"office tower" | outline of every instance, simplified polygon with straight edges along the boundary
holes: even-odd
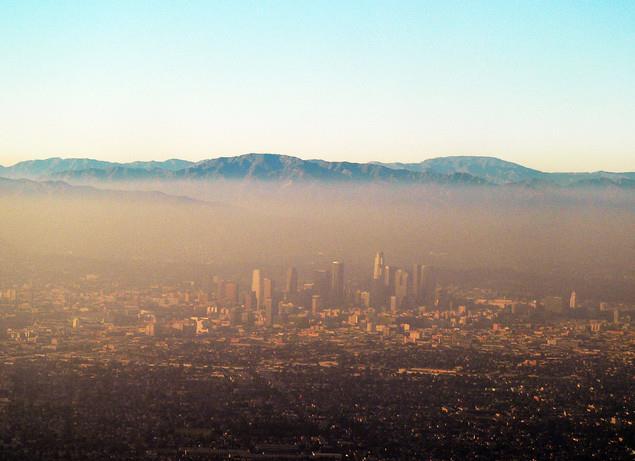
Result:
[[[377,308],[383,307],[385,305],[386,297],[388,291],[385,285],[385,265],[383,252],[379,251],[375,256],[373,270],[373,278],[371,283],[370,296],[370,303]]]
[[[263,285],[262,274],[260,269],[254,269],[252,273],[252,279],[251,290],[254,295],[256,299],[255,307],[260,308],[264,300],[263,295]]]
[[[437,288],[436,272],[433,266],[423,266],[422,269],[421,283],[422,289],[422,298],[423,304],[429,307],[434,307],[436,302],[436,286]]]
[[[569,308],[573,309],[577,308],[576,292],[574,291],[572,291],[570,296],[569,303]]]
[[[562,297],[551,296],[547,296],[549,297],[544,298],[542,303],[544,307],[547,312],[558,313],[562,313],[564,304]]]
[[[235,305],[238,304],[238,286],[237,282],[231,281],[226,281],[224,287],[224,298],[225,302],[231,305]]]
[[[366,308],[370,307],[371,305],[371,293],[367,291],[363,291],[360,295],[360,304]]]
[[[297,271],[295,267],[292,267],[288,269],[286,276],[285,293],[288,295],[295,294],[298,289],[298,276]]]
[[[397,296],[393,295],[394,296],[390,296],[390,310],[392,314],[396,314],[398,310],[398,303]]]
[[[245,309],[245,311],[249,311],[255,308],[256,301],[255,300],[255,295],[254,293],[250,291],[251,292],[243,292],[242,295],[243,305]]]
[[[344,269],[343,264],[339,261],[333,261],[331,265],[331,282],[330,286],[331,300],[333,304],[338,305],[343,302],[344,288]]]
[[[387,291],[388,296],[394,294],[394,272],[395,272],[394,268],[388,265],[387,264],[384,268],[384,285]]]
[[[395,285],[394,295],[395,294],[397,305],[400,309],[404,306],[404,301],[408,293],[408,272],[402,269],[399,269],[395,271],[394,283]]]
[[[313,290],[314,294],[320,295],[323,299],[327,298],[329,290],[329,275],[327,271],[323,270],[315,270],[313,278]]]
[[[314,316],[318,316],[318,315],[321,310],[321,299],[320,295],[316,294],[312,295],[311,303],[311,307],[312,315]]]
[[[374,280],[378,280],[382,278],[383,274],[384,263],[384,259],[383,252],[379,251],[376,255],[374,261],[373,274],[373,278]]]
[[[420,264],[413,264],[410,283],[410,293],[415,304],[418,305],[422,303],[422,298],[423,289],[422,284],[423,272],[423,266]]]
[[[448,291],[444,289],[439,289],[437,294],[435,289],[435,300],[437,309],[441,311],[452,310],[453,308],[453,301],[452,297]]]
[[[253,325],[254,320],[254,316],[252,311],[246,309],[242,312],[241,317],[241,323],[249,326]]]
[[[268,299],[273,299],[274,295],[274,284],[271,278],[264,278],[263,281],[263,302],[267,300]]]
[[[277,315],[277,306],[274,302],[273,298],[270,297],[265,299],[264,303],[265,313],[265,321],[266,325],[270,327],[274,325]]]
[[[379,309],[385,305],[386,297],[386,289],[383,282],[383,279],[373,279],[371,287],[369,300],[370,302],[370,306],[374,306],[374,307]]]

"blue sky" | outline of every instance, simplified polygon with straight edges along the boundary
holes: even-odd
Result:
[[[193,160],[249,152],[278,152],[308,158],[413,162],[442,155],[492,155],[546,170],[635,170],[635,1],[471,1],[467,2],[223,1],[0,1],[0,164],[53,156],[87,156],[118,161],[179,157]]]

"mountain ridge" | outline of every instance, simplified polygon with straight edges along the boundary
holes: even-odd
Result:
[[[95,198],[143,201],[157,201],[182,204],[192,204],[208,206],[217,206],[221,203],[201,200],[181,195],[175,195],[157,191],[140,191],[136,190],[130,191],[122,190],[104,189],[83,185],[73,185],[60,180],[44,181],[37,181],[29,179],[13,179],[0,177],[0,196],[40,197],[47,196],[60,196],[75,197],[84,199],[88,197]]]
[[[481,156],[455,156],[431,158],[417,163],[401,163],[329,161],[317,159],[306,160],[293,156],[270,153],[251,153],[234,156],[225,156],[193,162],[176,158],[163,161],[136,161],[124,163],[103,161],[87,158],[54,158],[24,161],[8,167],[0,166],[0,176],[17,179],[80,181],[197,180],[222,180],[296,181],[337,182],[355,181],[401,183],[429,183],[475,185],[512,185],[536,187],[606,187],[635,188],[635,172],[609,172],[603,171],[578,173],[558,172],[545,172],[495,157]]]

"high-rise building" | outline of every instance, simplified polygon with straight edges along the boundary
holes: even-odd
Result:
[[[254,295],[256,299],[256,308],[262,307],[264,299],[263,294],[263,283],[262,274],[260,269],[254,269],[252,273],[252,279],[251,290]]]
[[[362,305],[367,308],[371,306],[371,293],[367,291],[363,291],[361,294],[360,299]]]
[[[268,278],[264,278],[263,281],[263,300],[265,301],[268,299],[273,299],[274,297],[274,284],[272,279]]]
[[[266,325],[270,327],[273,326],[276,321],[277,313],[277,306],[274,302],[273,298],[270,297],[265,299],[264,303],[265,313],[265,321]]]
[[[393,295],[394,296],[390,296],[390,309],[391,313],[396,314],[398,310],[398,301],[397,296]]]
[[[384,283],[385,293],[388,298],[395,294],[395,275],[396,269],[392,266],[386,265],[384,268]]]
[[[408,293],[408,272],[402,269],[395,270],[395,276],[394,281],[395,289],[394,291],[396,299],[397,305],[401,309],[404,305],[404,301]]]
[[[230,305],[234,305],[238,304],[238,286],[237,282],[231,281],[227,281],[224,285],[224,301]]]
[[[436,286],[437,288],[436,272],[433,266],[423,266],[422,269],[421,283],[422,289],[422,303],[428,307],[434,307],[436,302]]]
[[[563,302],[562,297],[556,296],[548,296],[543,299],[542,303],[544,307],[547,312],[556,313],[563,313],[563,307],[566,306]]]
[[[331,282],[330,286],[331,300],[333,304],[337,305],[343,303],[344,291],[344,268],[343,264],[339,261],[333,261],[331,265]]]
[[[384,306],[386,301],[386,296],[387,290],[383,283],[383,279],[373,279],[372,281],[370,293],[370,305],[378,309]]]
[[[244,307],[246,312],[248,312],[255,308],[256,301],[254,292],[249,291],[251,292],[246,292],[242,293],[242,298]]]
[[[373,268],[373,276],[370,293],[371,293],[370,302],[377,308],[383,307],[385,303],[388,291],[385,284],[385,267],[384,254],[380,251],[375,256]]]
[[[412,298],[416,305],[420,305],[423,301],[423,286],[422,282],[423,276],[423,266],[420,264],[413,264],[410,283],[410,293]]]
[[[320,295],[323,299],[328,296],[330,283],[329,276],[328,272],[324,270],[315,270],[313,277],[313,293]]]
[[[230,324],[233,326],[239,325],[241,322],[242,318],[242,314],[243,312],[241,307],[236,306],[229,309],[229,316]]]
[[[576,292],[574,291],[572,291],[570,296],[569,303],[569,307],[572,309],[576,309],[577,307]]]
[[[295,267],[290,267],[287,271],[286,277],[285,292],[288,296],[296,293],[298,289],[298,275],[297,271]]]
[[[374,280],[378,280],[382,278],[383,274],[384,264],[384,257],[383,252],[379,251],[375,256],[373,270],[373,278]]]

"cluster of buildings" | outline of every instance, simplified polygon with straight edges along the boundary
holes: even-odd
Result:
[[[572,320],[595,332],[617,325],[630,325],[633,307],[627,304],[579,302],[575,290],[566,302],[561,296],[548,296],[539,300],[498,295],[495,291],[439,284],[437,270],[431,266],[414,264],[410,270],[385,264],[383,252],[375,254],[370,276],[356,280],[345,278],[345,264],[334,260],[328,270],[314,270],[309,280],[302,281],[295,267],[287,269],[283,283],[278,284],[261,269],[253,269],[247,289],[242,289],[238,281],[213,276],[210,283],[183,282],[178,284],[128,288],[107,286],[95,275],[85,276],[78,285],[52,285],[36,288],[30,285],[3,287],[0,291],[0,339],[27,344],[44,344],[49,349],[57,348],[61,340],[83,331],[90,334],[111,329],[132,328],[136,334],[158,337],[181,337],[213,336],[219,331],[238,335],[257,329],[280,329],[305,330],[346,326],[386,337],[397,336],[405,343],[419,343],[430,339],[430,328],[471,331],[494,329],[519,320],[542,323],[558,320]]]
[[[296,268],[289,268],[279,285],[262,269],[254,269],[246,280],[231,280],[216,276],[202,282],[157,283],[145,286],[115,283],[94,274],[39,286],[29,283],[0,287],[0,451],[19,453],[24,459],[54,455],[65,459],[103,459],[105,451],[113,459],[352,459],[363,460],[428,458],[438,459],[487,457],[497,453],[519,458],[550,459],[564,454],[618,459],[629,454],[627,438],[633,427],[631,380],[635,363],[634,303],[596,302],[575,295],[534,298],[483,288],[463,287],[440,280],[439,270],[415,263],[409,270],[388,265],[380,251],[365,277],[348,276],[341,261],[334,261],[327,270],[315,270],[304,281]],[[544,434],[545,420],[555,430]]]
[[[298,271],[294,266],[288,269],[280,290],[272,278],[264,275],[263,269],[253,269],[249,290],[239,291],[237,281],[228,281],[215,277],[211,298],[221,307],[244,309],[242,315],[234,314],[234,319],[249,320],[245,313],[261,311],[264,323],[269,326],[273,325],[282,317],[297,308],[306,310],[307,315],[317,319],[325,309],[346,309],[352,306],[367,308],[374,308],[380,311],[388,310],[394,314],[418,306],[426,306],[435,307],[439,302],[445,303],[444,297],[438,299],[436,273],[434,267],[414,264],[411,271],[385,264],[383,252],[378,252],[374,261],[372,278],[365,288],[354,289],[346,284],[344,264],[340,261],[333,261],[328,270],[322,269],[313,271],[312,276],[308,281],[300,282]]]

